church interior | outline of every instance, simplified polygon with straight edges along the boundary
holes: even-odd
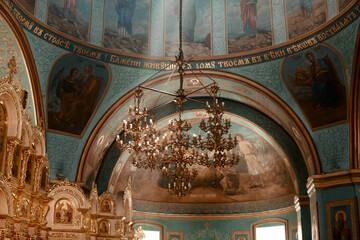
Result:
[[[263,240],[267,239],[282,240],[360,240],[360,142],[360,1],[353,0],[0,0],[0,239],[97,240]]]

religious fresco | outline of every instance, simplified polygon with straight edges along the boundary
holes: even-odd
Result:
[[[103,44],[105,48],[112,49],[127,53],[148,54],[149,40],[150,8],[150,0],[105,0],[105,16],[104,23],[105,21],[104,40]]]
[[[67,54],[58,59],[53,67],[49,77],[47,106],[48,126],[49,131],[53,130],[58,132],[62,132],[78,136],[82,134],[105,93],[110,82],[110,75],[108,67],[104,63],[98,62],[72,54]]]
[[[342,11],[351,4],[352,1],[353,3],[353,0],[338,0],[338,7],[340,13]]]
[[[269,0],[226,0],[227,17],[227,26],[228,48],[228,54],[243,52],[266,47],[273,44],[273,36],[271,22],[271,11],[270,13],[271,6]]]
[[[183,0],[183,7],[182,16],[183,46],[184,56],[187,57],[210,56],[211,52],[211,0],[199,0],[195,1],[191,0]],[[178,55],[179,43],[179,10],[180,8],[178,0],[166,0],[165,5],[165,56],[172,56]]]
[[[91,9],[91,0],[49,0],[48,14],[47,19],[47,24],[52,27],[64,33],[84,41],[89,41],[89,32]]]
[[[57,224],[68,224],[72,225],[73,224],[73,220],[74,210],[73,206],[69,200],[65,199],[60,199],[55,205],[55,210],[54,223]]]
[[[326,45],[320,45],[311,49],[289,57],[284,59],[282,67],[282,77],[303,113],[307,119],[312,129],[317,129],[330,124],[333,124],[347,120],[347,103],[345,79],[344,71],[341,60],[335,51]]]
[[[322,24],[326,22],[327,19],[326,0],[286,0],[286,11],[288,34],[289,40],[293,39],[306,33],[316,28]]]
[[[24,8],[25,10],[34,15],[35,13],[35,8],[36,0],[16,0],[16,2],[18,2],[20,6]]]
[[[242,133],[234,135],[238,138],[239,143],[235,149],[240,155],[240,161],[238,165],[232,167],[228,166],[222,169],[216,168],[209,168],[201,166],[191,166],[189,168],[198,170],[198,174],[192,183],[192,189],[189,195],[184,196],[180,199],[175,196],[170,196],[168,192],[168,181],[161,176],[161,171],[157,169],[150,171],[146,169],[137,169],[133,166],[131,156],[126,163],[122,172],[117,181],[118,189],[124,189],[126,180],[130,174],[132,176],[133,198],[145,201],[158,202],[180,202],[184,203],[197,202],[205,202],[214,203],[221,202],[228,203],[267,200],[295,193],[292,180],[283,160],[270,144],[256,133],[240,125],[238,132]],[[149,188],[143,188],[145,184]]]
[[[326,203],[326,211],[327,221],[328,237],[332,236],[333,240],[358,240],[356,221],[356,216],[354,204],[354,199],[350,199],[348,200],[344,200]]]

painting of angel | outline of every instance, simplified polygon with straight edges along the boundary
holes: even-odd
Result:
[[[344,71],[340,58],[331,48],[325,45],[321,45],[312,49],[298,54],[285,59],[282,70],[282,77],[298,104],[303,113],[307,118],[310,125],[313,129],[317,129],[326,125],[342,122],[347,119],[346,94],[346,90]]]
[[[48,125],[49,129],[57,131],[64,132],[77,136],[82,134],[89,121],[107,89],[110,75],[108,67],[103,63],[97,62],[78,56],[71,54],[67,54],[60,58],[55,64],[50,74],[48,92]]]

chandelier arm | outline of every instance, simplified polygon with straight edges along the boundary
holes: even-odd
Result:
[[[202,69],[196,69],[199,70],[201,74],[205,75],[207,77],[216,84],[218,83],[211,77],[207,74],[202,71]],[[196,75],[197,74],[193,72],[193,69],[190,70],[194,73],[195,77]]]
[[[156,92],[157,92],[171,96],[177,97],[179,95],[169,92],[160,90],[152,88],[146,87],[140,85],[140,88],[147,89],[145,90],[150,90]]]
[[[206,105],[206,103],[199,100],[193,99],[195,98],[187,97],[186,98],[186,99],[194,102],[200,103]]]
[[[174,101],[172,100],[174,99],[168,101],[164,103],[163,103],[158,106],[156,106],[150,109],[150,111],[153,111],[166,105]]]
[[[161,90],[161,91],[165,91],[164,90],[167,86],[175,71],[175,68],[174,68],[170,75],[165,84]],[[152,106],[151,109],[155,108],[156,105],[163,93],[162,93],[157,97],[156,102],[155,100]]]
[[[195,76],[198,80],[199,79],[200,84],[201,84],[208,94],[210,96],[212,96],[208,89],[206,88],[205,87],[203,83],[202,83],[197,75],[193,70],[192,68],[191,71]],[[217,82],[208,76],[204,74],[205,76],[209,78],[213,81],[213,85],[217,84]],[[200,68],[199,70],[201,71]]]
[[[200,82],[202,85],[204,87],[195,90],[185,95],[186,97],[194,93],[204,89],[207,91],[210,96],[211,96],[207,89],[205,88],[212,86],[216,84],[217,83],[211,83],[205,86],[201,83],[201,81]]]

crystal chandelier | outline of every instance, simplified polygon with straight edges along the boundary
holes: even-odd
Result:
[[[239,161],[239,156],[231,151],[237,146],[237,139],[231,137],[230,128],[231,127],[230,120],[224,118],[224,103],[219,105],[217,95],[220,89],[215,81],[210,78],[213,82],[192,92],[186,93],[183,87],[185,68],[188,62],[184,60],[184,55],[182,49],[182,0],[180,0],[179,39],[179,53],[175,60],[171,63],[177,66],[180,81],[180,85],[176,93],[172,93],[143,86],[139,86],[136,90],[134,100],[135,106],[129,108],[129,117],[128,121],[124,120],[122,125],[124,136],[122,141],[118,135],[116,142],[116,146],[122,150],[128,150],[135,153],[135,157],[133,160],[133,165],[139,168],[161,169],[163,178],[169,181],[168,188],[170,194],[180,197],[184,196],[190,192],[191,188],[191,183],[197,175],[197,171],[190,166],[194,165],[198,165],[210,167],[221,167],[236,165]],[[153,91],[175,97],[171,102],[175,103],[178,109],[177,118],[170,120],[167,128],[168,132],[161,136],[159,131],[154,128],[153,120],[149,115],[146,107],[141,106],[143,94],[142,89]],[[184,103],[189,100],[204,104],[204,103],[188,96],[203,89],[205,89],[209,94],[212,100],[212,105],[206,104],[206,110],[209,116],[207,119],[203,119],[200,123],[200,129],[206,133],[206,141],[202,139],[201,134],[190,137],[191,124],[182,118],[182,111]]]

